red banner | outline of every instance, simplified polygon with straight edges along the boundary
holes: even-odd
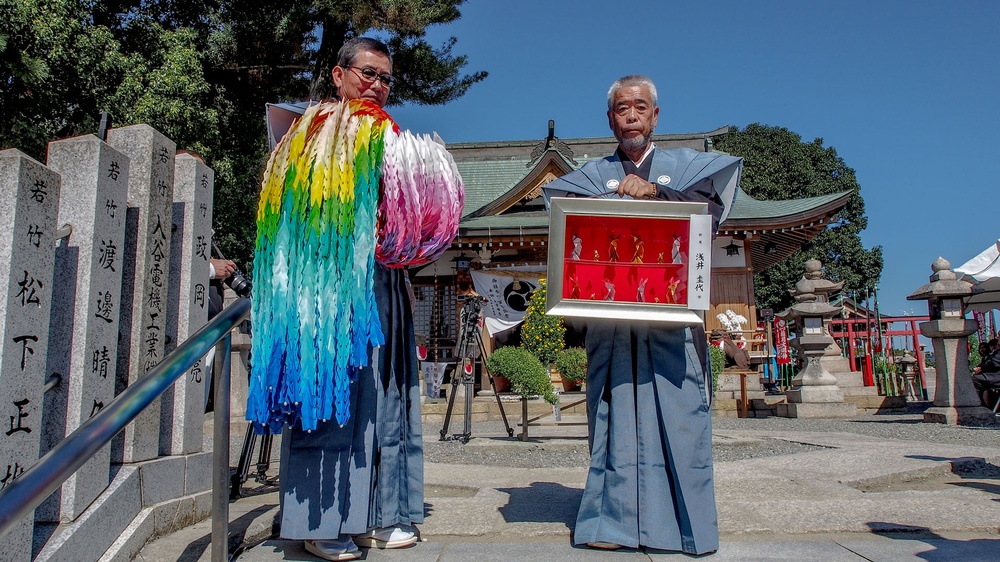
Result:
[[[973,311],[973,316],[978,324],[977,333],[979,342],[988,342],[989,340],[987,331],[988,331],[985,315],[979,311]]]
[[[788,344],[788,336],[786,323],[782,318],[774,318],[774,343],[776,355],[776,362],[779,366],[791,363]]]

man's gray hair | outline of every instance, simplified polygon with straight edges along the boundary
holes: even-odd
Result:
[[[650,78],[642,75],[629,75],[617,79],[611,86],[608,92],[608,109],[612,110],[616,93],[623,87],[640,86],[648,86],[652,98],[651,103],[655,108],[657,105],[657,92],[656,87]]]
[[[392,64],[392,57],[386,44],[377,39],[366,37],[357,37],[346,41],[338,52],[337,61],[337,65],[344,68],[354,66],[358,57],[362,52],[367,51],[383,54],[389,59],[390,65]]]

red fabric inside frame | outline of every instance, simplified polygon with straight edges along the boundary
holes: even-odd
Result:
[[[687,277],[689,221],[685,219],[567,215],[563,271],[564,275],[562,297],[570,299],[659,304],[687,304]]]

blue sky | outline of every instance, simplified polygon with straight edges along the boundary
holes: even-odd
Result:
[[[857,172],[870,223],[861,238],[866,247],[882,245],[885,259],[879,294],[883,314],[926,313],[926,304],[904,298],[928,280],[931,262],[940,255],[957,267],[1000,238],[997,189],[989,167],[997,158],[991,133],[1000,130],[1000,31],[1000,2],[982,0],[927,1],[923,0],[755,1],[654,1],[627,3],[591,0],[473,0],[462,7],[463,17],[455,23],[431,28],[428,37],[436,46],[452,35],[458,39],[454,52],[469,56],[468,70],[487,70],[491,75],[460,99],[441,107],[407,106],[390,109],[401,126],[419,132],[437,131],[448,142],[542,139],[549,119],[555,119],[557,137],[608,136],[605,94],[610,83],[622,74],[648,74],[658,85],[661,110],[657,133],[703,132],[727,125],[765,124],[786,127],[809,141],[820,136]]]

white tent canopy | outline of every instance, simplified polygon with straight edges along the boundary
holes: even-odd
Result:
[[[962,274],[961,278],[975,284],[974,293],[966,302],[966,309],[985,312],[995,309],[1000,309],[1000,239],[978,255],[959,267],[953,269],[957,273]]]

